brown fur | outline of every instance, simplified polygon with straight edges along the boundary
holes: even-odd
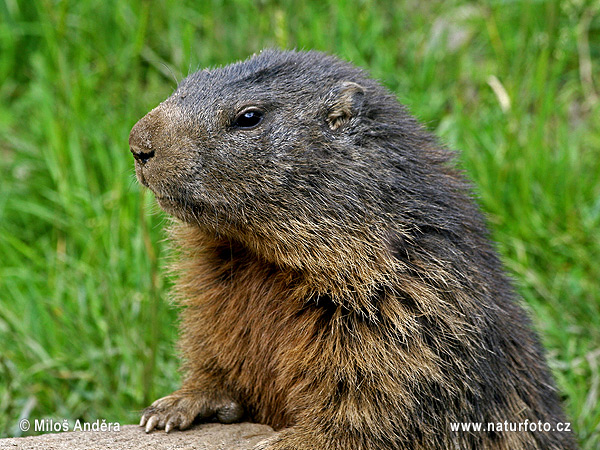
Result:
[[[378,84],[354,67],[319,53],[265,52],[245,62],[188,77],[173,96],[142,119],[131,132],[130,143],[140,181],[152,189],[162,207],[181,220],[171,230],[178,251],[176,297],[182,308],[181,339],[185,378],[182,389],[152,404],[141,419],[147,430],[185,428],[196,418],[230,422],[247,418],[283,431],[258,447],[272,449],[575,449],[572,434],[555,432],[451,432],[452,422],[565,422],[539,343],[501,268],[466,183],[451,162],[452,154],[435,142]],[[257,128],[232,126],[249,103],[266,115]]]

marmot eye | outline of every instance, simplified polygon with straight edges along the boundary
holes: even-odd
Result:
[[[236,118],[233,124],[234,127],[244,129],[250,129],[255,127],[261,123],[264,115],[262,111],[255,109],[250,109],[252,110],[247,110],[239,114]]]

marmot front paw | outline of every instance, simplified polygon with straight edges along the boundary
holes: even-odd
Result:
[[[215,416],[220,423],[231,423],[239,420],[243,414],[243,408],[233,400],[225,398],[220,401],[214,401],[202,393],[195,391],[177,391],[172,394],[157,400],[150,406],[143,411],[140,423],[147,433],[155,429],[164,429],[167,433],[176,428],[183,430],[189,427],[196,417],[205,418]]]

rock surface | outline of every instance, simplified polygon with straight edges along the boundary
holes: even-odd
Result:
[[[187,449],[212,450],[244,450],[251,449],[259,442],[273,435],[274,431],[269,427],[265,425],[246,423],[227,425],[213,423],[199,425],[183,432],[175,430],[167,434],[162,430],[146,434],[142,428],[136,425],[128,425],[122,426],[119,432],[112,431],[68,432],[20,438],[0,439],[0,450],[15,450],[19,449],[79,450],[114,449],[133,450],[150,448],[154,450]]]

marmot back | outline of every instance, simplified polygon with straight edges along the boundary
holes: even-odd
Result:
[[[575,449],[573,434],[558,429],[565,421],[541,347],[489,240],[484,221],[451,152],[418,124],[387,90],[355,66],[322,53],[269,50],[229,66],[194,73],[182,81],[175,92],[134,126],[129,139],[139,181],[152,190],[162,208],[177,219],[171,230],[178,251],[176,297],[181,306],[181,350],[185,359],[183,388],[147,407],[140,422],[148,430],[186,428],[196,419],[232,422],[248,418],[283,430],[259,447],[266,449]],[[452,427],[462,423],[482,424],[481,431],[455,431]],[[490,429],[507,422],[521,428],[515,432]]]

